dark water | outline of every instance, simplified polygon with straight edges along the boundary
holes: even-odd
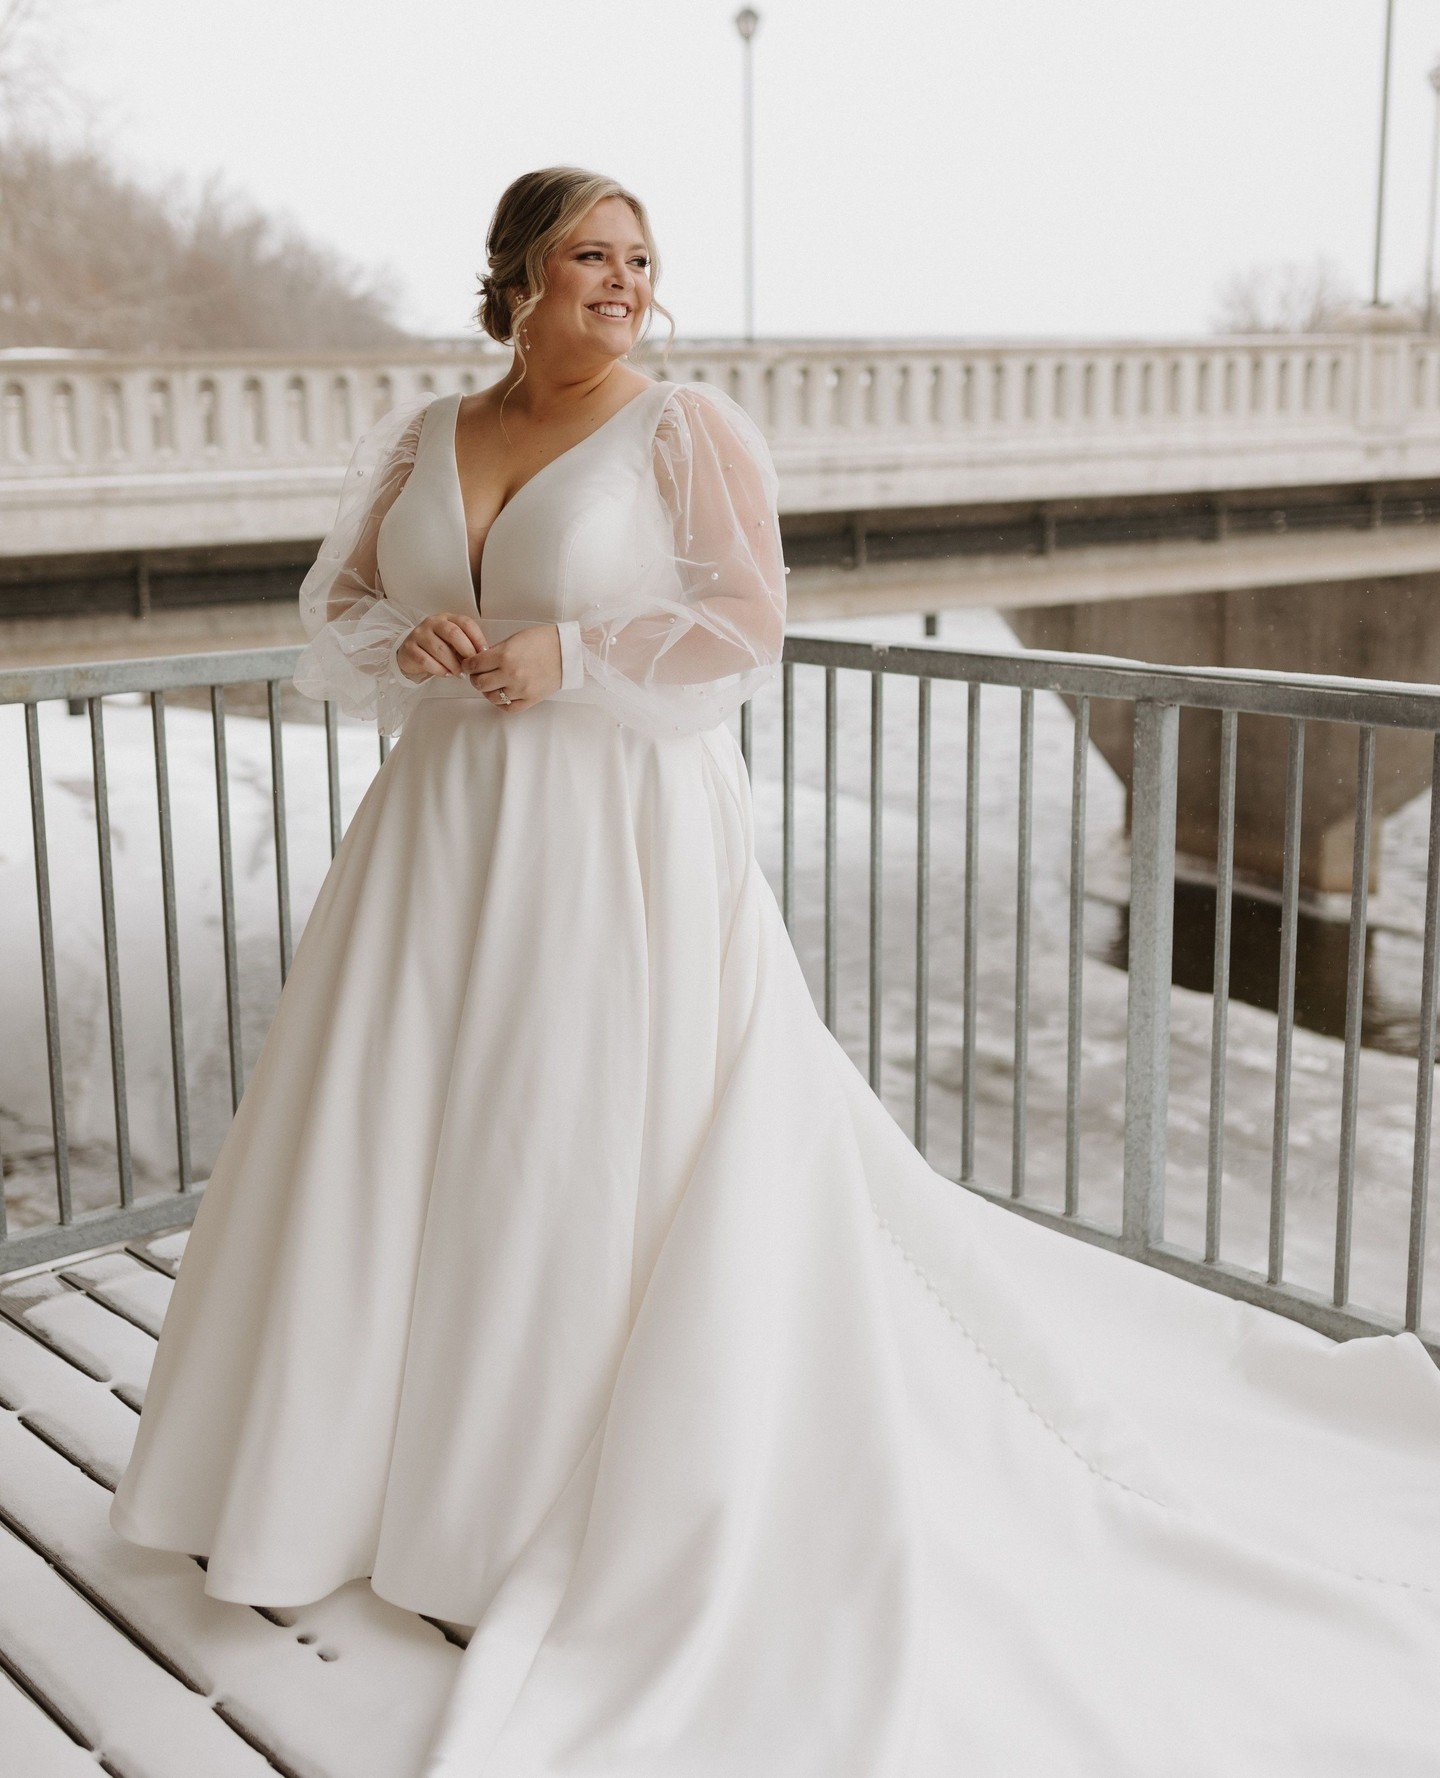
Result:
[[[1363,1047],[1412,1056],[1417,1052],[1419,942],[1390,932],[1367,934],[1361,1007],[1361,1040]],[[1295,1022],[1322,1035],[1343,1039],[1346,1027],[1349,954],[1348,924],[1303,913],[1296,919]],[[1237,896],[1232,900],[1229,987],[1231,997],[1271,1012],[1278,1012],[1281,981],[1281,912],[1273,902]],[[1172,980],[1177,984],[1205,994],[1213,991],[1216,892],[1210,885],[1183,883],[1176,889]],[[1108,918],[1087,921],[1087,953],[1122,969],[1127,965],[1128,910],[1111,907]]]

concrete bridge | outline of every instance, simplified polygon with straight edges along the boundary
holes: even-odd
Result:
[[[1440,621],[1431,611],[1440,573],[1440,343],[1399,333],[1174,341],[685,342],[645,366],[674,378],[713,381],[743,403],[767,432],[779,470],[795,618],[996,605],[1026,644],[1156,661],[1440,680]],[[293,588],[331,516],[339,475],[356,435],[374,415],[414,392],[483,388],[509,355],[464,346],[380,357],[0,355],[0,616],[11,660],[76,658],[74,615],[86,614],[86,654],[133,655],[171,648],[293,641]],[[1315,741],[1305,762],[1302,880],[1313,891],[1349,888],[1353,764]],[[1260,720],[1244,747],[1235,859],[1240,872],[1274,880],[1279,868],[1284,740]],[[1187,734],[1182,743],[1181,852],[1214,857],[1219,731]],[[1430,757],[1422,738],[1379,737],[1377,817],[1428,785]],[[1090,717],[1094,742],[1128,781],[1129,737],[1097,708]]]

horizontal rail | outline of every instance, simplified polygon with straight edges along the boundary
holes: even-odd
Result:
[[[1180,704],[1198,709],[1440,731],[1440,685],[1351,677],[1223,667],[1178,667],[1100,655],[1040,650],[960,650],[938,643],[891,644],[792,634],[785,639],[784,660],[789,663],[1054,692],[1065,696]],[[0,706],[43,700],[289,679],[302,649],[291,646],[0,670]]]
[[[0,705],[135,692],[150,692],[290,679],[303,647],[291,645],[253,650],[229,650],[0,670]]]
[[[1033,1201],[1017,1200],[1006,1190],[970,1181],[968,1187],[987,1200],[1023,1215],[1028,1219],[1240,1301],[1282,1313],[1336,1339],[1398,1334],[1408,1330],[1402,1317],[1338,1306],[1322,1293],[1290,1281],[1279,1291],[1264,1272],[1221,1259],[1209,1260],[1162,1239],[1138,1248],[1130,1243],[1120,1228],[1106,1226]],[[1440,1364],[1440,1337],[1426,1336],[1421,1339],[1433,1358]]]
[[[885,672],[915,677],[1051,691],[1067,696],[1178,704],[1199,709],[1371,724],[1388,727],[1440,730],[1440,685],[1220,667],[1171,667],[1105,656],[1038,650],[1014,652],[954,649],[937,643],[887,644],[793,635],[787,638],[784,658],[795,663]]]

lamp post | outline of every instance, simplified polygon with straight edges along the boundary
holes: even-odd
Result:
[[[1386,17],[1383,60],[1379,150],[1371,306],[1378,307],[1381,299],[1381,280],[1383,215],[1388,127],[1388,109],[1394,5],[1394,0],[1386,0]]]
[[[1429,70],[1428,79],[1436,98],[1432,143],[1427,229],[1426,290],[1424,317],[1424,327],[1427,332],[1431,329],[1434,314],[1435,260],[1437,198],[1437,177],[1440,173],[1440,59]]]
[[[743,217],[744,336],[748,343],[754,341],[754,260],[753,123],[753,70],[751,44],[760,21],[759,13],[747,5],[737,13],[733,21],[743,43],[742,98]]]

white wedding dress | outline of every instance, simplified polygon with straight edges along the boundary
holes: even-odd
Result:
[[[442,1717],[405,1778],[1433,1778],[1440,1774],[1440,1373],[1411,1334],[1340,1342],[1021,1219],[950,1183],[917,1153],[820,1019],[753,847],[748,774],[725,717],[775,673],[785,610],[773,465],[743,409],[706,385],[657,382],[522,486],[489,530],[476,606],[454,446],[457,394],[396,407],[358,446],[336,522],[301,595],[310,641],[296,683],[403,732],[354,815],[303,934],[278,1010],[196,1216],[111,1523],[129,1540],[208,1556],[204,1590],[225,1600],[299,1605],[362,1575],[397,1605],[476,1626]],[[395,668],[396,642],[423,613],[475,611],[490,641],[529,623],[559,623],[566,680],[550,700],[507,714],[459,679],[412,685]]]

